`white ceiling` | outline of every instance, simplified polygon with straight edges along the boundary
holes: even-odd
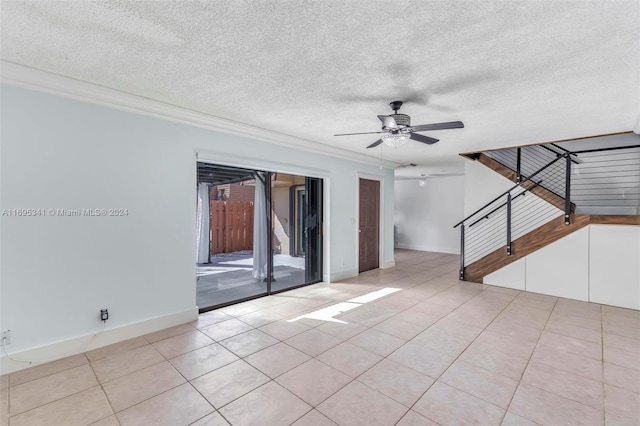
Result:
[[[640,1],[545,1],[393,2],[385,1],[265,2],[232,0],[201,2],[98,1],[94,2],[2,2],[2,55],[3,59],[270,130],[379,157],[381,149],[365,150],[377,135],[333,137],[334,133],[376,131],[381,127],[376,114],[389,114],[388,101],[416,97],[419,102],[407,102],[401,111],[412,116],[412,125],[461,119],[466,129],[428,132],[442,142],[431,146],[410,142],[399,149],[383,148],[382,157],[400,163],[417,163],[419,167],[400,169],[399,174],[414,175],[461,169],[460,152],[631,130],[640,116]]]

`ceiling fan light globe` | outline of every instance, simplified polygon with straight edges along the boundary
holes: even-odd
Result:
[[[381,138],[383,142],[387,145],[391,147],[396,148],[405,144],[410,138],[410,133],[399,132],[397,133],[389,133],[383,134]]]

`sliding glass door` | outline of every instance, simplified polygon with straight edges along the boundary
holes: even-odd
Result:
[[[305,180],[305,194],[304,201],[306,205],[304,214],[305,218],[304,225],[305,280],[305,283],[310,283],[322,281],[322,267],[323,259],[322,255],[323,247],[322,241],[323,231],[323,202],[322,198],[323,188],[321,179],[307,177]]]
[[[283,174],[277,173],[272,183],[273,203],[273,223],[272,234],[274,253],[273,257],[274,271],[271,287],[271,292],[277,292],[316,282],[321,281],[322,251],[322,179]]]
[[[203,163],[198,163],[198,176],[197,289],[196,302],[201,312],[294,288],[322,280],[322,179]]]
[[[198,249],[196,295],[196,305],[203,311],[268,294],[268,264],[271,254],[267,240],[270,228],[268,198],[267,172],[203,163],[198,163],[197,245]]]

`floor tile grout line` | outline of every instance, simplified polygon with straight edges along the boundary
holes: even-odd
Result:
[[[520,378],[512,395],[504,415],[501,422],[503,422],[505,418],[511,407],[514,398],[522,382],[522,380],[532,359],[538,345],[541,337],[554,311],[559,299],[557,297],[552,308],[549,312],[545,325],[540,331],[538,337],[525,366],[522,371]],[[516,414],[526,419],[531,421],[536,422],[526,417]]]
[[[601,320],[600,324],[601,328],[601,346],[602,368],[602,392],[603,397],[602,401],[603,423],[606,425],[607,412],[606,407],[606,388],[605,384],[606,380],[605,371],[605,365],[604,342],[604,327],[603,323],[604,319],[602,315],[602,305],[600,305],[600,312]]]
[[[310,406],[312,405],[307,403],[299,397],[287,389],[283,387],[283,388],[291,393],[306,404],[312,408],[310,410],[306,412],[301,416],[296,419],[290,423],[289,422],[289,426],[293,425],[294,424],[301,419],[311,412],[315,410],[315,408]]]
[[[351,380],[344,385],[337,389],[321,401],[315,405],[313,405],[303,400],[306,403],[312,407],[312,409],[317,409],[320,405],[351,384],[356,381],[358,376],[359,377],[380,363],[387,358],[383,358],[379,360],[374,364],[366,370],[359,375],[355,377],[353,377],[348,374],[321,360],[316,357],[312,357],[312,358],[343,374],[351,379]],[[322,411],[318,410],[322,415],[328,418],[332,421],[334,420],[327,416],[322,412]],[[375,389],[374,390],[384,395],[383,393]],[[284,373],[277,377],[279,377],[287,373]],[[363,382],[362,384],[366,386]],[[292,369],[287,371],[294,370]],[[368,386],[367,387],[374,389]],[[275,381],[275,377],[273,380]],[[303,398],[297,397],[301,399]]]
[[[312,405],[305,401],[299,396],[295,394],[290,390],[276,381],[275,378],[271,378],[270,376],[266,376],[270,379],[267,382],[263,383],[239,396],[221,406],[217,408],[202,395],[223,418],[230,424],[233,424],[228,420],[226,419],[220,411],[221,410],[234,402],[255,391],[271,383],[281,387],[286,391],[290,393],[295,397],[307,405],[311,407],[311,410],[307,411],[304,415],[308,414],[308,412],[316,408],[312,406]],[[265,376],[267,375],[259,370],[258,370]],[[192,385],[194,388],[196,387]]]
[[[117,415],[117,414],[135,406],[139,405],[153,398],[161,395],[165,393],[178,387],[188,383],[193,388],[197,391],[188,379],[171,363],[171,359],[184,355],[184,354],[177,355],[177,356],[172,358],[168,358],[164,355],[158,351],[154,348],[164,360],[149,365],[119,377],[117,377],[104,383],[99,380],[97,380],[107,399],[113,412],[113,415]],[[112,405],[107,393],[104,390],[103,384],[108,384],[112,382],[137,373],[144,370],[158,365],[165,362],[179,374],[186,381],[163,391],[149,397],[121,410],[116,412]],[[128,352],[135,349],[130,349],[119,354],[113,354],[114,357]],[[202,349],[203,348],[198,348],[191,351],[187,352],[188,353],[192,352],[198,349]],[[149,343],[149,346],[153,346],[153,344]],[[92,366],[90,361],[89,363],[93,369],[93,364]],[[107,357],[105,358],[100,358],[102,359],[111,358]],[[171,337],[176,337],[175,335]],[[214,342],[213,344],[218,342]],[[219,367],[222,368],[223,366]],[[95,376],[95,370],[94,371]]]
[[[43,407],[47,406],[65,399],[71,397],[75,396],[83,392],[99,387],[101,387],[99,381],[98,384],[93,385],[89,387],[73,393],[64,396],[56,399],[21,412],[13,415],[9,414],[9,419],[13,418]],[[113,409],[111,415],[114,415]]]
[[[144,340],[145,344],[119,352],[100,358],[92,360],[87,356],[87,352],[83,353],[88,360],[89,363],[94,363],[109,358],[118,356],[132,350],[138,349],[145,346],[152,346],[152,344],[146,340],[145,335],[140,335],[142,336],[137,336]],[[125,340],[125,341],[114,343],[113,346],[126,341],[134,339],[137,337],[133,337],[135,338]],[[98,350],[112,345],[108,345],[101,348],[97,348],[94,350]]]
[[[567,334],[563,334],[555,329],[549,329],[551,330],[547,330],[547,332],[561,336],[564,338],[571,338],[585,342],[593,344],[597,344],[600,342],[593,342],[595,341],[585,339],[581,337],[572,336]],[[579,328],[583,330],[587,330],[595,332],[598,332],[595,330],[577,327],[575,328]],[[602,341],[602,337],[600,337],[599,341]],[[601,330],[600,333],[602,333]]]
[[[601,346],[601,352],[602,352],[603,348],[603,345],[598,343],[577,338],[573,336],[567,336],[556,333],[554,331],[550,331],[545,328],[543,331],[548,334],[552,334],[559,337],[563,339],[572,339],[587,343],[591,345],[597,345]],[[601,358],[593,358],[590,356],[575,352],[568,351],[566,352],[581,356],[585,358],[586,358],[598,361],[603,361],[602,354],[603,353],[600,354]]]
[[[207,399],[193,383],[188,379],[174,366],[167,360],[174,369],[179,374],[184,378],[186,382],[175,387],[180,386],[184,384],[189,384],[191,388],[195,391],[212,407],[214,411],[203,416],[202,418],[198,419],[191,423],[192,424],[213,413],[217,412],[227,423],[231,424],[222,413],[219,412],[219,409],[214,406],[212,402]],[[229,365],[230,363],[225,365]],[[220,367],[220,368],[224,367],[224,366]],[[216,370],[211,370],[214,371]],[[204,373],[207,374],[209,373]]]
[[[11,410],[11,379],[10,374],[8,378],[7,377],[8,382],[7,393],[7,422],[9,423],[10,416]]]
[[[482,293],[482,291],[476,295],[450,311],[450,312],[440,317],[439,319],[425,327],[424,328],[420,333],[413,338],[407,341],[406,343],[412,342],[417,336],[428,330],[453,312],[472,300],[474,298],[480,294]],[[475,337],[470,344],[465,347],[465,349],[473,343],[482,332]],[[431,349],[442,354],[449,355],[451,355],[450,354],[439,351],[435,348]],[[396,349],[396,351],[402,348],[405,345],[403,345]],[[484,331],[491,323],[490,323],[482,330]],[[462,325],[468,326],[468,324],[460,323]],[[447,334],[451,334],[449,333],[443,332],[443,333]],[[499,312],[496,317],[496,319],[499,314]],[[506,305],[504,309],[502,310],[506,309]],[[455,336],[451,335],[453,336],[451,337],[457,337]],[[418,343],[413,342],[416,344]],[[446,289],[445,290],[442,291],[446,291]]]
[[[565,373],[577,376],[587,380],[596,381],[602,381],[580,374],[576,372],[570,371],[565,370],[559,367],[548,364],[542,361],[538,361],[544,366],[562,371]],[[564,353],[568,354],[589,360],[599,362],[603,364],[604,360],[597,359],[586,356],[575,352],[565,351]],[[545,390],[545,392],[551,392],[533,385],[531,385],[540,389]],[[586,405],[580,401],[574,401],[580,403]],[[564,398],[570,399],[572,398],[565,397]],[[625,368],[629,367],[619,366]]]
[[[231,351],[229,351],[240,358],[229,363],[207,372],[191,380],[188,379],[178,371],[191,386],[213,407],[214,411],[219,413],[230,425],[232,423],[219,411],[223,408],[237,400],[245,396],[259,388],[260,388],[271,382],[273,382],[279,386],[285,387],[275,381],[276,378],[297,367],[298,366],[294,367],[275,377],[270,376],[263,371],[259,369],[255,366],[248,362],[245,358],[261,351],[252,352],[254,353],[241,357]],[[259,372],[270,380],[256,387],[229,401],[225,404],[217,408],[201,393],[197,387],[193,385],[192,381],[197,379],[203,376],[225,367],[229,365],[239,361],[243,361],[252,368]],[[279,342],[262,349],[261,350],[277,345],[279,343],[286,343],[280,340]],[[298,396],[289,391],[291,393],[299,399],[303,400]],[[210,412],[207,416],[211,414]],[[228,350],[230,349],[224,348]]]
[[[153,395],[125,408],[124,408],[116,412],[114,409],[114,415],[119,414],[130,409],[140,405],[154,398],[158,397],[186,384],[188,384],[197,391],[193,385],[189,381],[185,381],[185,382],[178,384],[167,389],[157,394]],[[212,404],[205,398],[205,399],[212,407],[216,411]]]
[[[161,395],[176,388],[188,383],[190,384],[189,380],[186,379],[169,361],[165,359],[165,360],[132,372],[128,374],[112,380],[103,384],[104,383],[100,383],[102,389],[108,401],[111,406],[114,416],[115,415],[135,406],[139,405],[153,398]],[[175,370],[185,381],[169,388],[157,394],[153,395],[138,402],[134,404],[117,411],[113,407],[107,393],[104,389],[103,385],[108,384],[114,381],[137,373],[141,371],[158,365],[163,362],[167,362],[169,366]]]
[[[250,363],[243,358],[233,362],[243,361],[247,364],[252,368],[253,368],[269,379],[268,381],[254,388],[239,396],[228,402],[216,409],[218,411],[223,408],[235,401],[243,397],[261,387],[262,387],[271,382],[273,382],[277,385],[282,387],[302,401],[306,404],[310,406],[314,409],[315,407],[303,400],[297,395],[296,395],[291,391],[276,381],[277,378],[296,368],[305,363],[315,358],[311,357],[302,363],[297,365],[274,377],[272,377],[267,374],[266,373]],[[279,343],[285,343],[284,341]],[[306,415],[308,413],[308,412],[304,414]],[[304,354],[308,356],[308,354]],[[211,370],[216,371],[217,370]],[[204,373],[207,374],[209,373]],[[201,377],[203,376],[198,376]]]
[[[149,341],[146,336],[167,330],[167,329],[162,330],[158,330],[157,332],[148,333],[142,336],[149,345],[153,345],[167,340],[173,338],[189,333],[195,331],[201,331],[197,328],[190,324],[194,321],[190,321],[185,323],[176,325],[177,326],[169,327],[169,329],[179,327],[183,325],[187,325],[193,328],[193,330],[190,330],[178,333],[174,335],[171,335],[162,339],[158,340],[154,340],[153,342]]]
[[[426,394],[440,379],[451,367],[460,357],[478,338],[482,333],[482,332],[476,336],[465,348],[449,365],[435,380],[429,387],[418,399],[411,407],[410,410],[413,410],[413,408]],[[484,327],[483,332],[487,330],[487,329],[513,302],[518,295],[517,295],[497,314],[491,322]],[[456,387],[451,386],[458,390],[481,400],[485,402],[493,405],[501,409],[504,409],[496,405],[479,397]],[[467,301],[463,305],[469,302],[476,297],[483,293],[487,289],[485,288],[478,294]],[[428,417],[431,420],[436,421],[429,417]],[[507,411],[505,410],[505,416]]]
[[[639,327],[635,327],[627,325],[618,325],[614,328],[609,330],[605,330],[607,334],[614,335],[619,337],[623,337],[629,339],[637,341],[640,341],[640,334],[636,337],[632,337],[623,335],[624,334],[619,334],[619,328],[622,328],[634,330],[636,333],[640,333],[640,326]],[[604,320],[602,321],[603,327],[605,323],[606,324]]]
[[[89,365],[92,370],[93,373],[95,378],[98,383],[103,394],[108,403],[112,413],[111,415],[115,416],[116,412],[113,407],[112,403],[105,390],[102,382],[99,380],[94,368],[91,362],[89,360]],[[119,423],[120,423],[116,416],[119,425]],[[88,357],[84,356],[88,359]],[[110,416],[105,417],[106,418]]]
[[[528,385],[534,387],[548,393],[561,397],[589,408],[596,409],[591,405],[586,404],[582,401],[567,396],[559,395],[554,392],[545,389],[540,387],[533,384]],[[557,367],[549,365],[543,362],[540,363],[545,366],[550,368],[559,370],[567,374],[574,375],[587,380],[594,381],[598,381],[598,380],[578,374],[578,373],[567,371]],[[604,354],[602,357],[603,359],[601,360],[596,359],[572,352],[567,351],[567,353],[591,360],[600,362],[602,364],[603,374],[603,380],[599,381],[603,384],[603,397],[604,395],[604,387],[605,383],[604,378]],[[542,330],[541,335],[546,332],[546,327]],[[534,353],[538,346],[537,343],[535,348],[534,346]],[[616,387],[619,389],[626,390],[625,388]],[[561,336],[564,337],[573,337],[571,336]],[[602,346],[602,351],[604,350],[604,346]],[[603,405],[605,400],[603,399]],[[602,411],[604,414],[604,408]],[[533,357],[533,351],[532,354]]]
[[[100,381],[97,378],[90,363],[87,363],[64,370],[59,372],[55,374],[62,373],[70,370],[74,368],[84,367],[85,365],[89,365],[96,380],[96,384],[72,393],[56,399],[34,407],[16,414],[12,415],[10,410],[11,402],[10,398],[8,401],[9,414],[9,418],[17,416],[28,412],[48,405],[62,400],[68,397],[74,396],[81,393],[93,388],[100,386],[102,388]],[[36,379],[31,381],[23,383],[16,386],[20,386],[23,384],[29,383],[40,379]],[[54,374],[43,377],[42,378],[50,377]],[[10,397],[10,390],[9,392],[9,399]]]
[[[521,377],[515,390],[509,405],[509,410],[513,402],[513,399],[522,382],[522,379],[528,368],[531,363],[531,359],[532,359],[535,352],[538,347],[540,339],[546,328],[557,305],[557,301],[561,299],[559,297],[556,301],[547,321],[539,336],[535,346],[534,347],[528,362],[524,369]],[[585,406],[585,407],[594,408],[579,401],[574,400],[543,389],[540,390],[558,396],[562,397]],[[520,414],[516,414],[528,420],[534,421]],[[539,389],[537,386],[529,385]],[[603,413],[604,416],[604,410]]]
[[[81,355],[83,355],[88,364],[90,362],[86,356],[86,352],[76,354],[61,358],[57,360],[52,361],[38,364],[34,366],[28,367],[22,370],[7,374],[9,382],[8,388],[14,388],[31,382],[58,374],[69,370],[75,368],[82,366],[83,364],[73,366],[66,368],[62,370],[51,373],[32,379],[26,381],[15,385],[11,385],[11,375],[17,373],[21,371],[26,371],[32,368],[35,368],[65,359]]]
[[[215,411],[219,412],[223,408],[241,398],[245,396],[259,388],[269,383],[274,380],[269,376],[268,376],[261,371],[256,368],[243,359],[240,359],[233,362],[239,362],[243,361],[251,367],[255,369],[268,378],[269,380],[253,388],[231,400],[227,402],[223,405],[217,407],[204,396],[194,384],[189,381],[188,382],[209,404],[213,407]]]

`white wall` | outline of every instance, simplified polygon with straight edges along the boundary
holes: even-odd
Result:
[[[521,258],[497,270],[483,278],[483,283],[485,284],[525,291],[526,275],[526,263],[525,258]]]
[[[590,298],[593,302],[636,309],[640,309],[640,226],[590,225]]]
[[[493,199],[512,187],[514,183],[480,163],[469,160],[465,160],[464,191],[464,216],[466,217],[480,208]]]
[[[196,159],[325,178],[325,280],[357,275],[357,225],[350,219],[356,217],[356,189],[358,173],[380,176],[384,181],[384,238],[383,257],[385,264],[393,264],[393,170],[262,142],[9,86],[3,84],[1,93],[2,125],[0,204],[1,209],[35,208],[40,209],[128,208],[127,217],[3,217],[0,226],[2,249],[0,254],[1,330],[12,330],[11,352],[15,353],[92,334],[102,326],[97,317],[100,308],[109,308],[108,330],[182,313],[195,315],[195,199]]]
[[[483,283],[561,297],[634,309],[640,309],[640,226],[610,225],[589,225],[529,255],[486,276]]]
[[[458,229],[454,229],[453,225],[462,218],[464,210],[464,176],[451,177],[429,178],[425,187],[420,187],[417,180],[395,180],[395,221],[397,246],[400,248],[459,254],[460,250],[460,234]]]
[[[589,230],[586,226],[536,251],[525,257],[526,269],[526,278],[525,287],[527,291],[585,301],[589,301]]]

